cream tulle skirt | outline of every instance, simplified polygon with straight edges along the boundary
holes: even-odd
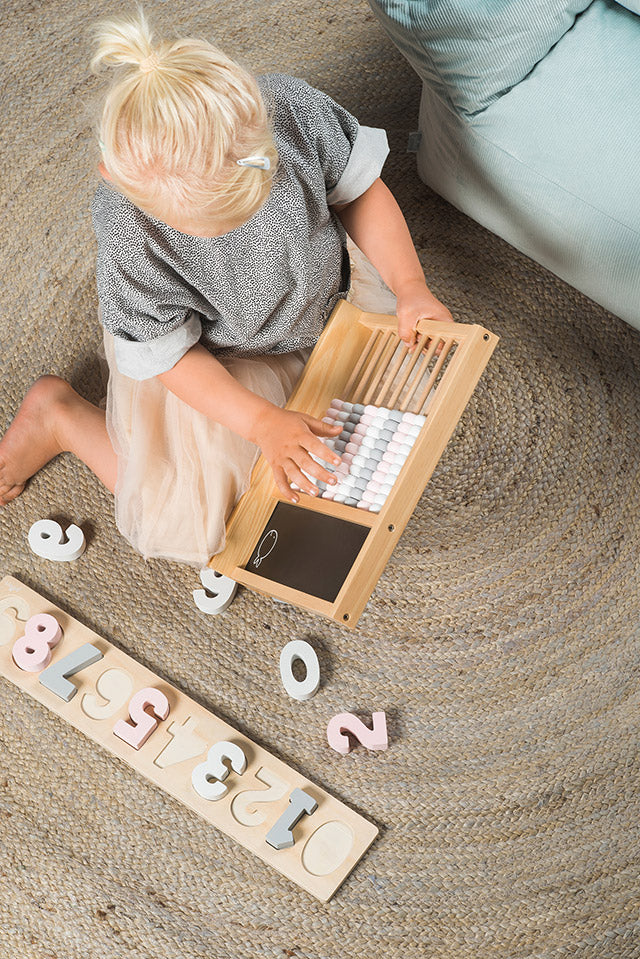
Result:
[[[232,509],[247,488],[259,451],[258,447],[188,406],[163,386],[156,377],[137,382],[118,372],[114,361],[112,336],[105,332],[104,345],[109,372],[106,405],[107,430],[118,459],[115,507],[117,529],[144,558],[164,558],[202,567],[225,546],[225,524]],[[246,387],[279,406],[284,406],[312,350],[306,350],[288,354],[224,359],[225,366]],[[393,314],[396,301],[373,268],[356,247],[351,246],[352,284],[349,299],[365,310]]]

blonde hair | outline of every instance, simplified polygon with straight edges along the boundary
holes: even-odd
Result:
[[[190,38],[152,43],[153,35],[141,8],[136,15],[102,21],[93,28],[97,48],[90,67],[96,73],[102,65],[117,67],[117,73],[105,99],[99,129],[104,165],[116,188],[142,209],[162,219],[162,213],[188,215],[199,222],[216,221],[238,224],[250,218],[266,200],[278,158],[266,109],[254,77],[209,42]],[[255,155],[268,158],[270,171],[239,165],[236,160]]]

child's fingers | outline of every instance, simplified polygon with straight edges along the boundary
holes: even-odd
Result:
[[[300,454],[296,459],[296,464],[298,468],[304,470],[305,473],[309,474],[317,480],[321,480],[332,485],[335,483],[335,474],[325,467],[310,455],[310,453],[301,448]],[[341,462],[340,458],[333,459],[335,454],[331,454],[331,462],[337,465]],[[329,459],[325,451],[324,457],[325,461]]]
[[[279,491],[284,498],[293,503],[298,503],[299,499],[297,495],[291,488],[290,483],[283,467],[277,466],[272,466],[272,471],[276,486]]]
[[[398,333],[399,337],[404,344],[408,348],[409,352],[413,352],[417,344],[418,340],[417,330],[414,328],[406,328],[399,324]]]
[[[310,495],[314,496],[318,494],[319,490],[312,481],[293,460],[288,460],[285,464],[284,469],[290,483],[294,483],[302,491]],[[317,467],[313,460],[309,458],[309,462]],[[311,473],[311,469],[304,468],[306,472]]]
[[[309,428],[315,435],[320,436],[334,437],[339,435],[342,430],[342,425],[326,423],[319,419],[303,414],[304,421]]]

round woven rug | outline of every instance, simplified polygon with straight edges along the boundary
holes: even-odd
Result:
[[[160,28],[209,36],[256,72],[289,71],[326,90],[367,124],[387,128],[392,151],[383,175],[404,209],[431,287],[461,321],[482,323],[501,340],[355,631],[243,590],[223,617],[208,618],[193,607],[194,570],[137,556],[114,528],[111,498],[84,466],[68,455],[51,462],[10,507],[0,510],[1,573],[17,577],[379,826],[381,834],[329,904],[320,903],[1,678],[0,684],[0,959],[125,959],[392,957],[447,959],[567,956],[630,959],[639,957],[639,597],[640,335],[446,204],[419,181],[405,143],[418,118],[419,83],[363,2],[150,3],[145,7]],[[102,397],[90,203],[98,154],[92,127],[101,84],[88,74],[88,23],[121,9],[105,2],[17,0],[3,15],[2,236],[3,315],[0,336],[0,431],[7,427],[28,385],[42,372],[60,373],[94,402]],[[342,758],[326,744],[325,726],[334,713],[352,710],[365,719],[378,709],[387,712],[389,749],[375,754],[359,746]],[[78,562],[58,565],[33,556],[25,539],[31,523],[45,516],[82,525],[89,547]],[[301,704],[285,695],[278,671],[279,650],[291,639],[308,639],[319,653],[322,683],[315,698]]]

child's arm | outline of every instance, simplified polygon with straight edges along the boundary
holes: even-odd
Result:
[[[365,193],[348,204],[334,207],[348,234],[377,269],[385,282],[396,295],[399,335],[410,348],[418,342],[415,327],[419,319],[453,320],[450,312],[429,290],[405,219],[394,197],[379,177]]]
[[[338,464],[341,460],[325,446],[318,437],[335,437],[340,431],[340,427],[332,426],[305,414],[281,409],[241,385],[214,356],[200,344],[196,344],[168,371],[159,375],[158,379],[172,392],[190,406],[259,446],[272,469],[277,487],[287,499],[297,503],[298,498],[289,485],[293,482],[303,490],[313,495],[319,491],[303,474],[301,470],[327,482],[336,482],[332,474],[314,461],[309,454],[313,453],[327,462]]]

